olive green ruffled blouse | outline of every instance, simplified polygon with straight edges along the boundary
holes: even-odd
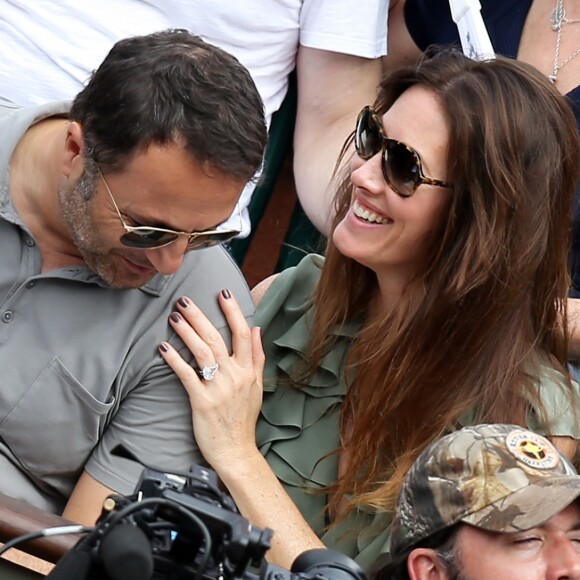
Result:
[[[319,491],[337,480],[338,456],[330,454],[340,446],[339,417],[346,390],[342,368],[345,356],[358,329],[358,324],[348,324],[335,330],[336,346],[324,358],[314,376],[307,384],[296,384],[290,380],[291,371],[305,358],[312,320],[312,296],[324,262],[320,255],[307,255],[298,266],[282,272],[269,288],[258,306],[254,319],[255,324],[261,327],[266,359],[263,404],[257,427],[257,440],[259,448],[287,492],[312,528],[327,546],[353,558],[368,571],[380,553],[388,551],[391,515],[363,508],[327,531],[326,493]],[[552,433],[580,438],[580,429],[575,425],[568,401],[548,380],[541,383],[541,392],[549,414],[555,418]],[[463,417],[460,424],[470,424],[469,417]]]

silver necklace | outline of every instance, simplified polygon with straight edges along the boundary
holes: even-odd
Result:
[[[573,59],[580,54],[580,48],[576,49],[567,59],[560,63],[559,58],[563,26],[565,24],[572,24],[580,22],[580,18],[572,19],[567,19],[563,1],[564,0],[557,0],[556,5],[550,16],[551,25],[553,30],[558,32],[557,33],[555,49],[552,72],[549,76],[549,78],[552,83],[556,83],[558,74],[561,69]]]

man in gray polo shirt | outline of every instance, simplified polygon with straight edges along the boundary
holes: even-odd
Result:
[[[266,138],[261,100],[248,73],[235,58],[183,31],[168,31],[119,41],[73,103],[54,103],[32,109],[0,109],[0,491],[80,522],[92,523],[101,511],[102,500],[111,492],[132,493],[141,467],[112,453],[119,443],[145,463],[166,470],[186,470],[200,458],[193,439],[189,404],[182,386],[158,354],[157,344],[165,340],[182,347],[166,322],[176,300],[185,295],[191,297],[227,338],[227,325],[217,304],[217,294],[226,287],[235,294],[249,318],[253,307],[242,275],[219,243],[237,232],[216,229],[235,208],[242,188],[260,166]]]

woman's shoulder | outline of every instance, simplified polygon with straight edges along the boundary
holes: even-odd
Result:
[[[537,377],[538,395],[544,409],[548,425],[548,429],[542,429],[539,425],[533,424],[529,426],[537,431],[550,436],[561,436],[570,437],[576,440],[580,439],[580,385],[574,380],[569,381],[565,375],[554,367],[547,365],[543,365]]]
[[[251,294],[254,305],[256,306],[259,304],[269,288],[279,275],[279,273],[275,273],[268,277],[263,280],[254,286],[251,290]]]
[[[282,310],[295,312],[296,316],[301,316],[310,307],[314,290],[318,282],[324,261],[322,256],[315,254],[308,254],[297,266],[289,268],[278,274],[271,276],[260,283],[252,290],[252,296],[257,307],[254,320],[257,325],[262,327],[268,323]]]
[[[541,364],[538,369],[531,373],[535,384],[535,392],[526,394],[530,405],[526,419],[527,428],[540,434],[550,437],[567,437],[580,441],[580,384],[575,380],[569,380],[565,374],[550,364]],[[462,427],[475,424],[477,415],[476,409],[472,408],[463,414],[458,420],[458,425]],[[541,409],[536,408],[539,402]]]

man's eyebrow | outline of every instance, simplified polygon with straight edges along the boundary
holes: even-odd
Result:
[[[154,222],[153,220],[147,221],[143,220],[143,222],[135,217],[127,216],[139,227],[156,227],[168,230],[185,234],[198,233],[202,233],[208,231],[214,231],[225,222],[220,222],[214,225],[209,227],[202,230],[183,231],[161,221]]]
[[[124,213],[126,218],[127,218],[136,224],[136,227],[156,227],[173,231],[180,232],[183,231],[161,220],[157,220],[150,218],[143,218],[143,219],[139,216],[125,212],[120,213]],[[183,233],[189,233],[188,231]]]

